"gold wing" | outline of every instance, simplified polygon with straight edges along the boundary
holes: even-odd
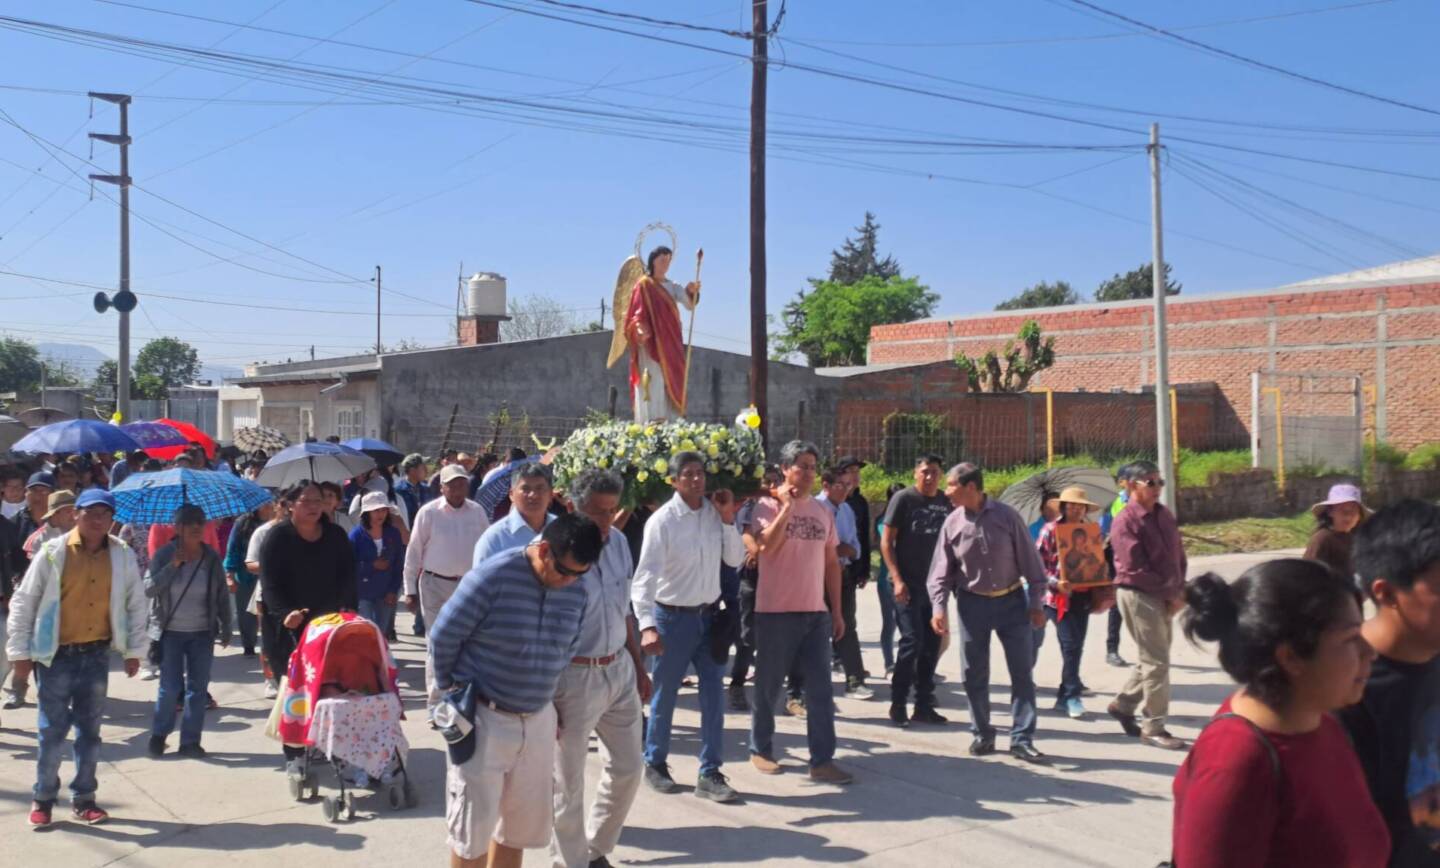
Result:
[[[624,333],[624,320],[628,311],[634,286],[645,273],[644,264],[638,256],[632,255],[622,265],[616,283],[613,296],[613,312],[614,329],[607,367],[612,367],[628,350],[628,342]]]

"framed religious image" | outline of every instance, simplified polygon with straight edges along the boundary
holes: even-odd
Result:
[[[1104,542],[1098,523],[1060,523],[1055,525],[1061,579],[1080,589],[1108,586],[1111,582],[1104,554]]]

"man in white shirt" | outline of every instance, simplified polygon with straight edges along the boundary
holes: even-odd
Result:
[[[441,497],[426,503],[414,518],[404,566],[405,606],[413,613],[419,610],[427,624],[433,624],[441,609],[454,593],[460,580],[470,568],[472,554],[476,544],[489,525],[479,505],[468,499],[469,475],[459,464],[451,464],[440,470]],[[431,714],[441,699],[441,693],[435,683],[432,656],[427,648],[426,663],[427,704]]]
[[[716,491],[711,501],[706,498],[705,459],[697,452],[685,451],[672,456],[670,469],[676,494],[650,517],[645,526],[641,553],[632,587],[632,601],[645,653],[659,656],[653,671],[654,687],[645,744],[646,782],[658,792],[669,793],[676,787],[667,767],[672,715],[680,682],[692,664],[698,676],[702,743],[696,796],[722,802],[735,800],[736,794],[719,770],[723,760],[724,661],[716,662],[711,652],[710,632],[716,603],[721,596],[720,564],[738,568],[746,553],[733,519],[738,506],[729,490]]]

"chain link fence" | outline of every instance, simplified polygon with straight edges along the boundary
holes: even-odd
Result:
[[[1282,488],[1287,473],[1360,472],[1364,461],[1365,414],[1361,394],[1361,376],[1346,372],[1301,372],[1269,371],[1252,375],[1252,408],[1255,420],[1252,443],[1256,466],[1274,470]]]

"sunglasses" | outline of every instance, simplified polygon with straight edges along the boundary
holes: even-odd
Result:
[[[588,571],[589,566],[582,568],[573,570],[561,564],[557,557],[554,559],[554,567],[557,572],[563,576],[573,578],[579,577]]]
[[[1155,478],[1136,481],[1140,484],[1150,488],[1162,488],[1166,485],[1165,480],[1156,478]]]

